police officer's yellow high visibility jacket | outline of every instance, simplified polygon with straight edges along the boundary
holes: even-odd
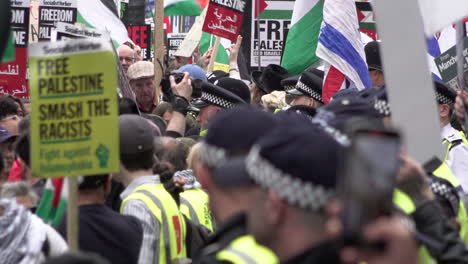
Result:
[[[206,192],[199,188],[193,188],[180,193],[180,211],[188,218],[194,222],[203,225],[211,231],[215,231],[214,230],[213,222],[209,205],[209,198]]]

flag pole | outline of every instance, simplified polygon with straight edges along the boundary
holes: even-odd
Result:
[[[68,189],[67,215],[67,238],[70,249],[78,250],[79,248],[78,238],[79,228],[79,223],[78,219],[79,215],[78,208],[78,186],[77,177],[67,177],[68,185],[63,187],[69,188]]]
[[[257,33],[258,49],[258,71],[261,71],[261,56],[260,37],[260,27],[259,23],[260,15],[260,1],[258,0],[256,0],[256,9],[254,13],[254,15],[257,14],[256,18],[256,29]]]
[[[466,25],[463,19],[456,23],[456,45],[457,67],[457,77],[460,91],[468,91],[468,87],[466,86],[466,82],[464,78],[464,65],[466,61],[465,57],[463,53],[464,49],[464,40],[466,36]],[[468,112],[465,110],[465,121],[463,125],[464,130],[468,129]]]
[[[160,85],[164,72],[163,66],[164,54],[164,0],[160,0],[158,1],[154,1],[154,7],[155,11],[154,20],[155,29],[154,36],[154,65],[155,75],[154,77],[155,81],[155,85],[156,95],[154,101],[155,105],[159,104],[159,100],[161,92],[160,89]]]
[[[215,42],[214,44],[212,53],[210,61],[208,65],[207,72],[213,72],[215,62],[218,52],[220,44],[221,38],[217,36],[215,38]]]

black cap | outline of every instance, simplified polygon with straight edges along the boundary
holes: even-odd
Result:
[[[101,186],[108,181],[109,177],[109,175],[94,175],[90,176],[79,176],[77,180],[78,180],[78,185],[80,190],[87,189],[94,189]]]
[[[217,114],[208,125],[208,132],[203,143],[202,160],[211,167],[219,167],[229,157],[240,155],[245,155],[250,149],[254,142],[274,128],[276,122],[272,114],[261,110],[253,106],[243,106],[229,110],[223,111]]]
[[[322,94],[322,88],[323,78],[317,75],[310,70],[305,70],[301,75],[296,85],[295,89],[287,91],[288,94],[297,95],[303,95],[308,96],[322,103],[323,103]]]
[[[279,194],[282,199],[286,200],[289,204],[306,209],[318,210],[324,207],[332,196],[336,186],[336,177],[339,154],[341,147],[336,141],[317,126],[303,120],[293,113],[285,112],[278,114],[280,119],[285,120],[269,133],[260,139],[253,147],[246,159],[246,170],[253,180],[262,187]]]
[[[212,84],[207,82],[203,82],[201,86],[202,90],[202,97],[192,102],[192,105],[197,108],[200,109],[209,105],[215,105],[224,108],[228,109],[233,108],[238,104],[248,104],[245,100],[240,97],[240,94],[235,94],[242,90],[236,88],[231,90]]]
[[[153,150],[154,146],[153,142],[154,138],[153,134],[153,130],[149,123],[149,121],[144,118],[137,115],[128,115],[127,114],[119,116],[120,145],[120,151],[121,155],[130,155],[140,153],[147,151]]]
[[[366,60],[369,70],[376,70],[383,71],[380,53],[380,43],[376,41],[372,41],[368,43],[367,43],[364,49],[365,49]]]
[[[391,115],[391,111],[385,87],[381,86],[377,86],[373,87],[364,89],[358,93],[358,96],[366,100],[371,104],[375,106],[373,107],[384,117],[390,116]]]
[[[436,94],[436,97],[438,104],[446,104],[453,105],[455,102],[456,96],[457,96],[455,91],[454,91],[444,83],[440,81],[434,81],[435,90]]]
[[[346,97],[331,101],[330,103],[318,109],[316,114],[314,118],[318,124],[321,124],[326,127],[331,127],[336,129],[342,132],[346,131],[348,125],[354,120],[359,119],[372,120],[374,121],[379,119],[381,123],[382,117],[379,112],[375,109],[373,104],[362,98],[358,97]]]
[[[225,72],[220,70],[217,70],[207,74],[208,83],[209,82],[213,84],[214,84],[215,81],[225,77],[229,77],[229,74]]]
[[[214,84],[227,90],[235,94],[241,98],[248,104],[250,104],[251,98],[250,92],[249,88],[247,84],[241,80],[227,77],[224,77],[214,82]]]
[[[296,106],[292,106],[286,110],[286,111],[295,113],[301,115],[306,118],[310,120],[311,119],[316,115],[317,111],[317,109],[316,108],[304,105],[294,105]]]
[[[250,177],[246,170],[244,160],[245,157],[237,157],[228,160],[215,170],[213,176],[213,180],[218,184],[222,186],[231,187],[243,186],[248,185],[253,185],[254,181]]]
[[[300,75],[296,75],[296,76],[289,77],[282,80],[281,81],[281,85],[283,90],[287,92],[288,91],[294,89],[295,89],[297,83],[300,77]]]
[[[253,71],[251,75],[252,81],[256,84],[259,89],[268,94],[274,91],[279,90],[283,90],[281,84],[281,80],[291,76],[287,70],[279,65],[274,64],[270,64],[262,71]]]

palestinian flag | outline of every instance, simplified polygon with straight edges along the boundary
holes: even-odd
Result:
[[[321,26],[323,18],[323,0],[296,0],[292,17],[290,29],[287,38],[282,59],[281,65],[291,73],[294,74],[299,74],[319,60],[319,59],[316,55],[316,50]]]
[[[109,33],[113,41],[120,45],[128,41],[128,36],[126,28],[118,16],[117,11],[115,5],[112,0],[94,0],[92,1],[77,1],[78,9],[77,22],[82,24],[90,28],[94,28]]]
[[[199,1],[193,0],[168,0],[164,1],[164,15],[167,16],[179,16],[177,15],[186,16],[196,16],[200,15],[203,9],[202,5],[206,5],[206,1],[200,0]]]
[[[36,213],[40,217],[47,223],[51,224],[52,226],[57,227],[61,222],[65,214],[67,206],[68,194],[68,180],[65,178],[56,178],[52,179],[47,179],[46,185],[38,207]]]
[[[2,57],[0,58],[0,62],[4,63],[7,62],[14,61],[15,59],[15,45],[14,41],[13,34],[14,33],[10,32],[8,42],[7,42],[5,50]],[[1,57],[1,53],[0,55]]]
[[[231,43],[231,41],[223,38],[221,38],[221,42],[219,47],[218,52],[213,69],[213,71],[218,70],[229,72],[229,55],[226,49],[230,47]],[[202,31],[202,35],[200,40],[199,47],[201,54],[204,54],[209,48],[210,47],[214,45],[215,41],[215,36],[211,34]]]

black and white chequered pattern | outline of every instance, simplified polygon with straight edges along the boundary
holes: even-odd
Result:
[[[329,125],[329,121],[335,117],[334,113],[322,109],[318,109],[316,115],[312,118],[312,123],[317,124],[324,131],[333,138],[340,144],[343,146],[349,146],[350,144],[350,140],[348,136],[337,129]]]
[[[299,89],[305,92],[311,97],[321,102],[322,102],[322,95],[314,90],[312,89],[308,86],[299,80],[297,84],[296,85],[297,89]]]
[[[213,168],[217,168],[223,165],[225,162],[227,158],[226,151],[223,149],[212,145],[205,142],[203,142],[201,146],[200,157],[200,158],[208,167]]]
[[[382,115],[386,116],[390,116],[391,114],[390,106],[388,102],[384,100],[376,100],[374,106],[375,109]]]
[[[286,200],[292,205],[300,206],[300,208],[307,209],[318,210],[326,206],[329,200],[334,194],[334,192],[326,189],[322,186],[303,181],[288,174],[283,172],[272,165],[271,163],[260,156],[260,149],[258,146],[254,146],[250,152],[246,159],[246,169],[252,179],[263,187],[277,193],[281,198]]]
[[[459,214],[458,213],[459,207],[459,200],[454,192],[445,184],[441,183],[437,181],[433,181],[430,186],[432,190],[435,195],[440,196],[447,200],[451,205],[453,208],[455,215]]]
[[[215,104],[227,109],[233,108],[235,105],[235,104],[227,100],[216,95],[205,92],[202,92],[202,97],[201,95],[202,100],[204,100],[212,104]]]
[[[296,88],[294,85],[288,85],[284,86],[284,89],[286,92]]]
[[[444,95],[440,93],[436,92],[436,98],[437,102],[441,103],[442,104],[446,104],[450,105],[454,104],[454,101]]]

